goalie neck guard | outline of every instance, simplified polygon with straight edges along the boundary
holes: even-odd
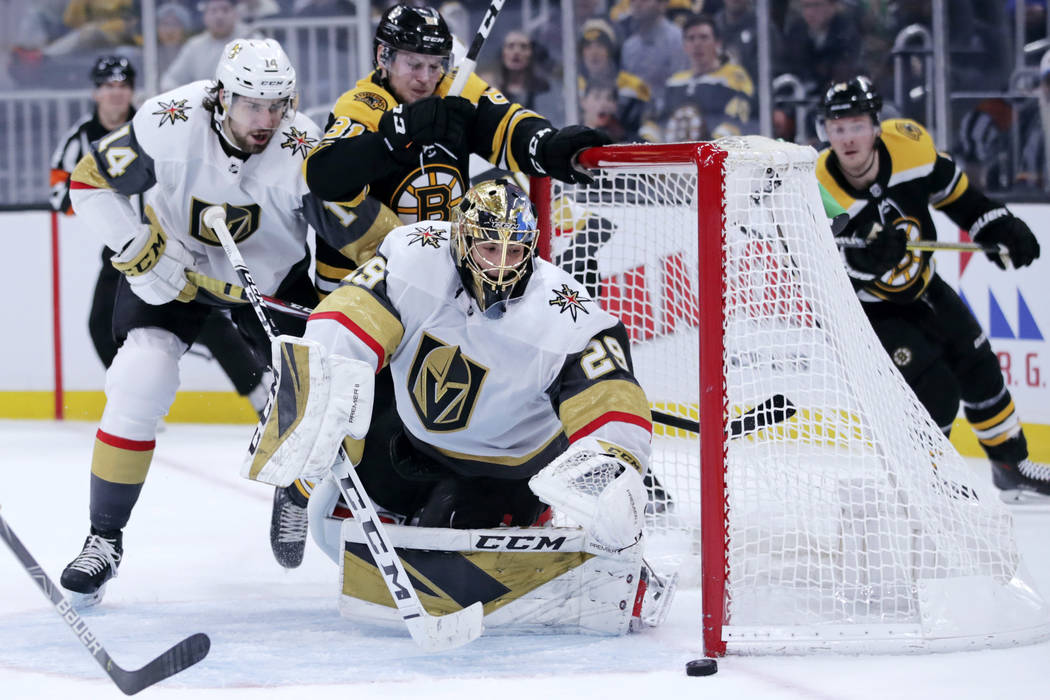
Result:
[[[472,187],[453,211],[451,252],[464,287],[477,303],[480,310],[488,315],[501,315],[507,303],[522,295],[533,270],[538,228],[535,207],[521,188],[504,179],[480,182]]]

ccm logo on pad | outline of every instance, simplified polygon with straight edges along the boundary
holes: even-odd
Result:
[[[566,540],[565,536],[552,538],[546,536],[524,535],[479,535],[474,545],[474,549],[489,550],[522,550],[533,551],[546,550],[555,551],[560,550]]]

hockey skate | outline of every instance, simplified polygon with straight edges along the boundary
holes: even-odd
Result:
[[[60,579],[61,585],[72,593],[71,600],[74,608],[80,609],[92,606],[100,602],[104,594],[106,582],[115,577],[123,554],[122,543],[122,532],[118,530],[113,532],[101,532],[92,527],[80,554],[65,567]]]
[[[1050,503],[1050,465],[1034,462],[1028,457],[1015,464],[998,461],[992,461],[993,483],[1001,491],[1000,498],[1007,503]]]
[[[275,558],[282,567],[291,569],[299,566],[303,561],[308,528],[308,517],[305,499],[293,486],[275,488],[271,519],[270,537],[271,547]]]
[[[639,584],[636,596],[635,604],[629,628],[631,632],[637,632],[647,628],[659,626],[667,616],[677,587],[678,576],[677,572],[670,575],[658,575],[644,560],[639,577]]]

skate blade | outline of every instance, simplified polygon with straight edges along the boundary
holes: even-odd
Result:
[[[100,603],[103,597],[106,585],[104,584],[93,593],[87,593],[69,592],[71,606],[75,610],[80,611],[88,609]]]
[[[1026,489],[1001,490],[999,494],[1001,502],[1011,506],[1035,506],[1050,507],[1050,495]]]

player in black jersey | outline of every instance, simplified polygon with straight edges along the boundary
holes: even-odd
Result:
[[[1050,466],[1032,462],[1016,409],[986,335],[959,295],[936,274],[931,251],[907,251],[905,242],[937,238],[929,206],[941,210],[978,243],[1002,246],[1014,267],[1028,266],[1039,257],[1040,247],[1029,227],[1005,207],[977,190],[947,154],[937,152],[930,135],[916,122],[904,119],[878,120],[881,99],[867,78],[860,77],[832,86],[825,95],[823,111],[830,146],[820,154],[817,165],[818,180],[851,217],[839,235],[862,247],[843,247],[843,259],[868,318],[893,361],[942,430],[949,433],[961,399],[966,416],[993,465],[993,479],[1006,501],[1019,499],[1022,492],[1050,495]],[[987,256],[1002,269],[1006,266],[997,253]]]

